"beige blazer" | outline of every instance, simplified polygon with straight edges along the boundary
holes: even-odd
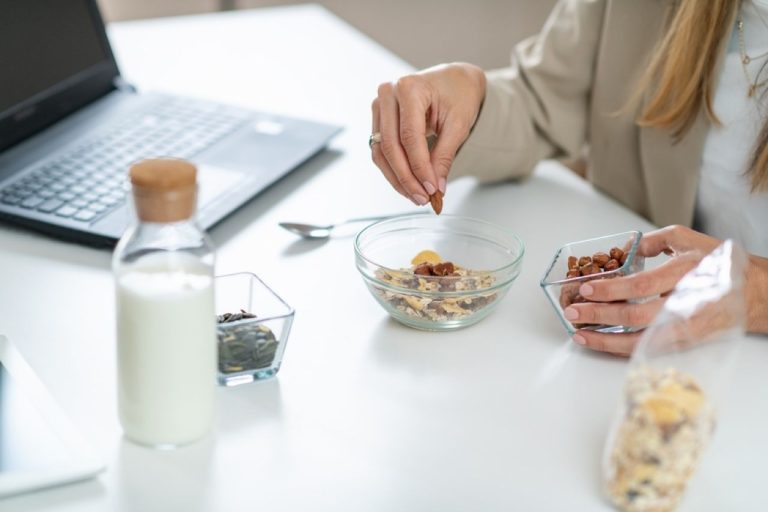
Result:
[[[588,147],[588,177],[593,184],[626,206],[660,226],[671,224],[692,225],[702,151],[709,124],[704,115],[700,116],[686,136],[676,145],[668,133],[658,129],[638,127],[634,121],[640,110],[621,113],[664,30],[670,0],[560,0],[539,35],[515,46],[511,67],[489,73],[485,100],[472,132],[458,153],[450,176],[475,175],[482,181],[495,181],[529,175],[539,160],[547,158],[576,158]]]

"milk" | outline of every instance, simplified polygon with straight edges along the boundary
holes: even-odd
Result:
[[[212,427],[217,358],[212,269],[193,256],[181,253],[166,252],[142,256],[137,261],[123,265],[117,277],[118,396],[119,416],[125,435],[136,442],[152,446],[179,445],[194,441],[207,433]]]

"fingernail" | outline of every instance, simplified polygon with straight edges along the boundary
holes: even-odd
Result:
[[[588,297],[592,295],[594,291],[592,286],[588,284],[582,284],[579,290],[579,293],[584,297]]]
[[[430,196],[433,195],[436,191],[435,187],[430,183],[431,182],[426,181],[422,183],[422,184],[425,189]]]
[[[446,190],[446,180],[444,177],[440,177],[438,181],[438,189],[439,189],[441,193],[445,194]]]
[[[428,199],[422,195],[418,194],[414,194],[411,199],[418,205],[423,205],[427,203]]]
[[[578,319],[579,315],[578,310],[572,307],[568,307],[564,310],[564,314],[565,318],[571,321]]]
[[[575,343],[582,346],[586,345],[586,341],[584,337],[578,334],[574,334],[572,338]]]

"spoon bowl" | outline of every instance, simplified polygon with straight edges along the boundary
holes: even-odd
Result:
[[[299,223],[281,222],[278,224],[283,228],[306,239],[325,239],[331,236],[334,225],[316,225]]]

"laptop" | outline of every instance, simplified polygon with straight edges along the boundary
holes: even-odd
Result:
[[[63,238],[92,245],[113,246],[129,223],[127,172],[130,163],[139,159],[160,156],[185,158],[197,164],[199,188],[198,221],[206,230],[321,150],[341,127],[158,93],[140,93],[122,79],[108,41],[103,22],[95,0],[4,0],[0,1],[0,199],[0,219]]]
[[[0,509],[2,509],[2,498],[36,489],[78,481],[93,477],[104,469],[104,464],[53,400],[32,370],[6,338],[0,335]]]

